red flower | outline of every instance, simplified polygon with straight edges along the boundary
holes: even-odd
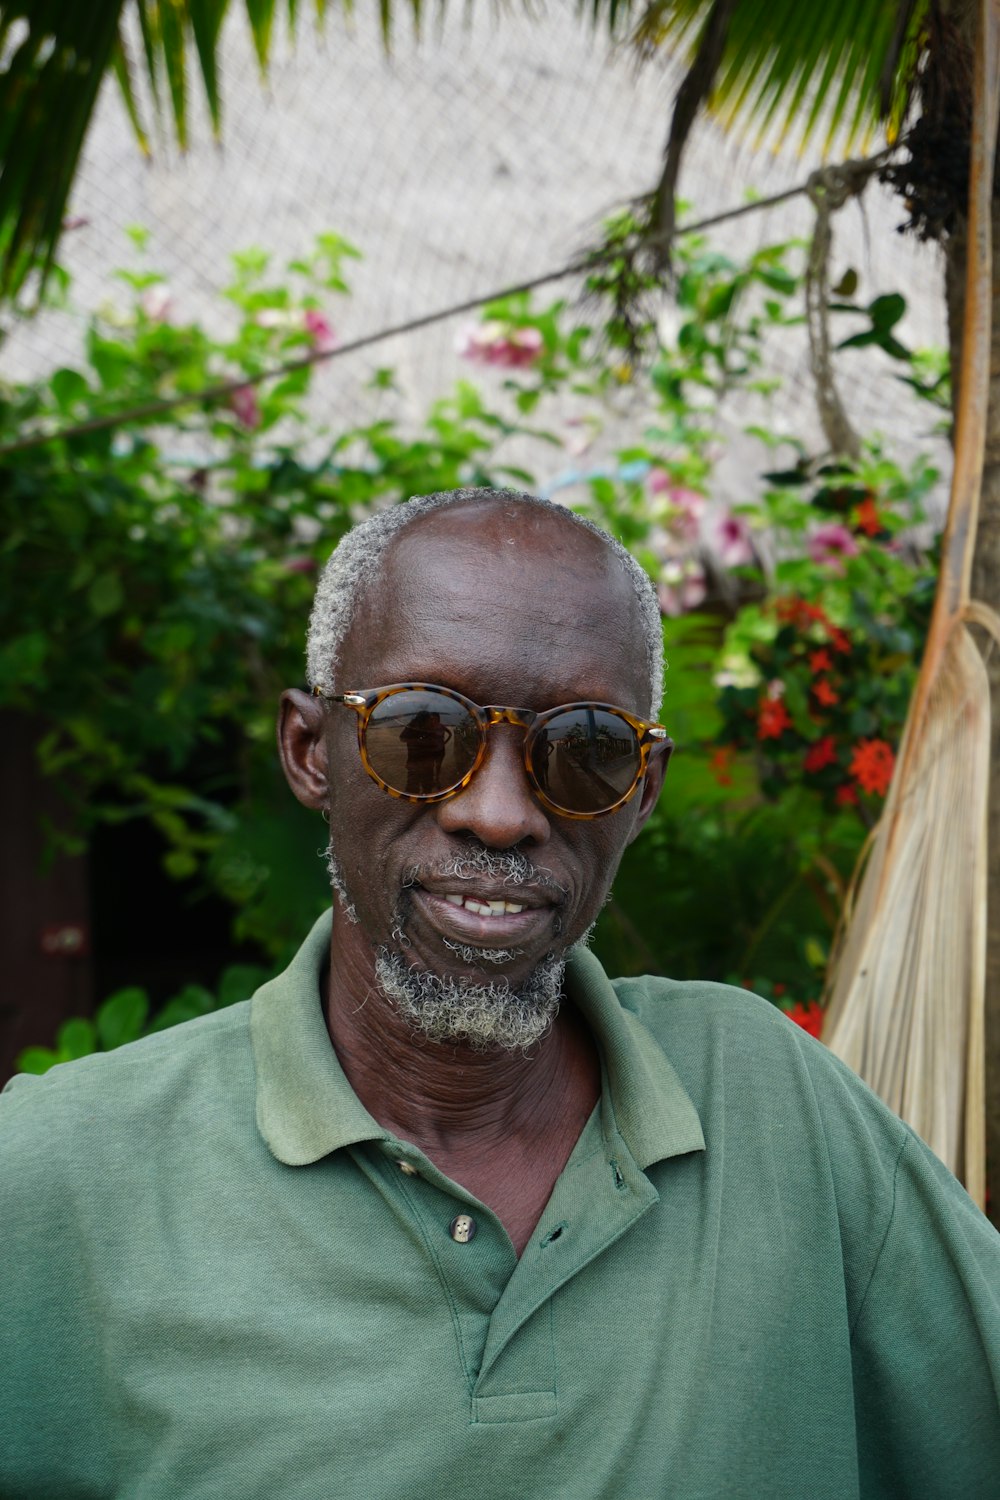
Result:
[[[786,728],[791,726],[792,721],[782,700],[780,699],[764,698],[759,705],[757,735],[759,739],[779,738]]]
[[[857,507],[854,514],[854,522],[856,529],[863,532],[870,537],[877,535],[883,528],[874,498],[869,495]]]
[[[839,702],[839,696],[826,679],[820,679],[813,686],[812,690],[817,701],[824,706],[829,707]]]
[[[818,624],[829,629],[829,622],[823,609],[794,596],[783,596],[774,602],[775,613],[782,623],[791,624],[799,629],[806,629],[811,624]]]
[[[785,1010],[785,1016],[811,1035],[818,1038],[821,1033],[824,1015],[822,1007],[815,1001],[804,1002],[798,1002]]]
[[[831,671],[833,667],[833,662],[827,650],[823,648],[811,653],[809,657],[809,667],[814,676],[826,671]]]
[[[808,749],[804,761],[804,768],[806,772],[818,772],[828,765],[835,763],[837,758],[834,740],[832,736],[825,736],[816,742]]]
[[[835,801],[837,805],[842,807],[849,806],[857,806],[859,801],[856,789],[851,783],[843,783],[837,790],[835,794]]]
[[[715,751],[710,760],[710,768],[718,784],[722,786],[728,786],[732,784],[732,776],[730,772],[731,761],[735,752],[733,746],[723,746]]]
[[[866,792],[884,796],[891,782],[896,757],[890,744],[880,739],[858,741],[849,771]]]
[[[837,627],[831,625],[829,628],[830,641],[834,649],[841,654],[850,654],[852,649],[850,638],[844,631]]]

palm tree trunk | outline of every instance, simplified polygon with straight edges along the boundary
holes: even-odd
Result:
[[[987,657],[992,706],[989,818],[988,912],[985,1009],[986,1045],[986,1145],[988,1182],[993,1184],[987,1210],[994,1223],[1000,1228],[1000,650],[991,649]],[[1000,611],[1000,255],[996,256],[994,274],[990,391],[983,479],[971,588],[972,598]],[[945,273],[951,365],[954,374],[953,409],[957,409],[958,393],[957,384],[964,308],[966,239],[963,226],[944,243]],[[993,243],[1000,247],[1000,205],[993,203]]]

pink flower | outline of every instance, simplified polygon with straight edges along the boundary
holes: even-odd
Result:
[[[671,532],[681,540],[693,543],[699,539],[701,523],[706,504],[705,497],[691,490],[678,487],[671,489],[668,495],[670,510],[666,522]]]
[[[695,542],[699,539],[701,522],[706,503],[703,496],[692,490],[676,485],[669,474],[661,468],[655,467],[648,472],[647,483],[650,494],[664,497],[665,503],[659,518],[673,537],[683,542]]]
[[[241,425],[251,430],[259,426],[261,421],[261,414],[256,391],[252,385],[242,385],[231,392],[229,399],[229,405]]]
[[[508,368],[527,368],[536,361],[543,347],[543,339],[540,331],[532,327],[517,328],[499,320],[470,325],[461,331],[456,342],[457,353],[473,362]]]
[[[338,341],[334,329],[324,314],[317,309],[308,308],[304,313],[303,324],[313,346],[318,352],[328,352],[336,347]]]
[[[712,543],[722,565],[727,568],[744,565],[753,561],[754,550],[749,526],[743,518],[729,511],[725,511],[715,518],[710,527],[710,536]]]
[[[148,321],[155,323],[168,322],[170,318],[172,303],[169,288],[165,283],[156,283],[147,287],[141,295],[139,305],[142,312]]]
[[[304,574],[311,574],[316,571],[317,564],[315,559],[304,554],[287,557],[283,564],[284,570],[289,573]]]
[[[699,563],[689,559],[684,562],[668,562],[663,569],[658,592],[661,610],[666,616],[675,617],[697,609],[704,600],[707,592],[705,572]]]
[[[827,565],[834,571],[843,573],[843,558],[857,556],[859,548],[856,538],[845,526],[835,521],[818,526],[808,539],[807,550],[812,561],[820,565]]]

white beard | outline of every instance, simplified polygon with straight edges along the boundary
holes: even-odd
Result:
[[[505,979],[479,980],[443,976],[407,965],[401,956],[384,946],[375,955],[375,974],[382,993],[417,1034],[435,1042],[462,1041],[476,1050],[526,1051],[546,1035],[557,1014],[562,993],[565,959],[550,953],[515,990]]]

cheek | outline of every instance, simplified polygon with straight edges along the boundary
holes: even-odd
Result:
[[[330,782],[330,845],[347,885],[349,895],[362,917],[392,912],[399,897],[401,871],[404,866],[416,862],[413,850],[413,825],[420,813],[408,805],[387,795],[365,774],[360,764],[343,766],[342,761],[333,761],[334,773]]]
[[[566,836],[578,896],[580,913],[585,917],[588,924],[596,918],[605,902],[631,831],[632,819],[627,808],[605,819],[597,820],[590,824],[578,823],[572,825],[574,831]],[[539,862],[547,863],[543,855]]]

